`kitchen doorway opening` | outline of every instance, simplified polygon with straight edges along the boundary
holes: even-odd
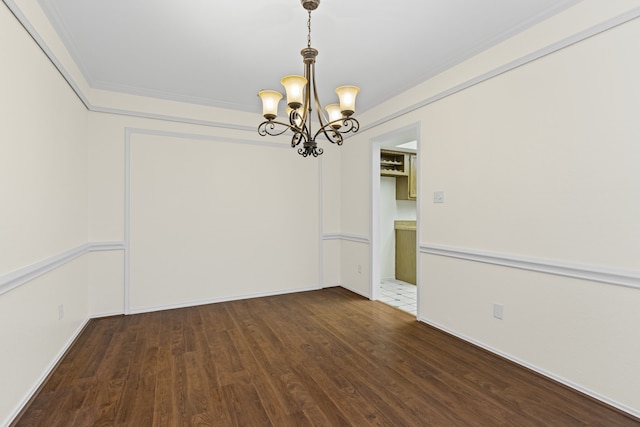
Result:
[[[371,294],[372,298],[396,307],[418,317],[419,311],[418,237],[419,207],[418,199],[419,191],[419,125],[415,124],[381,136],[371,141],[371,214],[371,259],[372,273]]]

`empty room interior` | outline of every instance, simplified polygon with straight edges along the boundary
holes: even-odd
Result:
[[[638,425],[640,420],[640,5],[637,0],[424,1],[304,0],[188,2],[103,2],[72,0],[2,0],[0,18],[0,425]]]

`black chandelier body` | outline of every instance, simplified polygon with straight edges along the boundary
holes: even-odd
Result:
[[[281,82],[286,90],[288,107],[287,112],[289,124],[276,120],[279,101],[283,97],[278,91],[264,90],[258,94],[263,102],[263,115],[266,120],[258,126],[258,133],[262,136],[276,136],[281,135],[288,131],[292,131],[291,147],[298,147],[298,153],[304,157],[321,155],[324,150],[318,146],[316,139],[322,137],[334,144],[342,145],[344,141],[344,134],[358,131],[360,124],[353,116],[355,109],[355,98],[360,89],[355,86],[342,86],[336,89],[341,103],[327,105],[323,111],[318,97],[315,76],[315,62],[319,51],[311,47],[311,11],[318,7],[320,0],[301,0],[302,5],[308,12],[308,39],[307,47],[301,51],[304,65],[304,76],[285,76]],[[312,124],[312,112],[315,107],[319,128],[314,131]]]

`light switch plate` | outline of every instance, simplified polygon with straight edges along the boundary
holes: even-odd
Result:
[[[444,191],[437,191],[433,193],[433,203],[444,203]]]

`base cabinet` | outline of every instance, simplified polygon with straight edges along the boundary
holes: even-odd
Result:
[[[416,221],[401,221],[399,220],[395,222],[396,246],[396,253],[395,257],[396,265],[396,279],[415,285],[417,283],[416,276]]]

